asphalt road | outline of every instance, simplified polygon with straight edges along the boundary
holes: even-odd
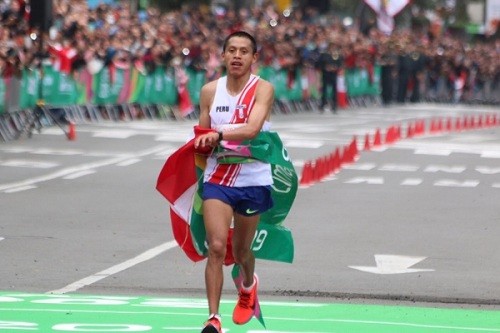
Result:
[[[362,151],[358,160],[327,180],[299,190],[295,203],[285,225],[292,230],[295,241],[295,259],[293,264],[258,261],[257,268],[261,282],[261,293],[271,299],[308,297],[320,300],[353,299],[375,302],[430,302],[437,305],[480,304],[500,308],[500,245],[500,126],[448,132],[444,131],[401,140],[369,151]],[[73,292],[89,294],[175,296],[204,296],[203,263],[191,263],[173,241],[167,203],[155,189],[156,178],[167,156],[186,140],[195,122],[191,121],[141,121],[114,123],[78,124],[76,141],[68,141],[57,127],[46,129],[30,138],[0,144],[0,290],[35,293],[60,293]],[[391,125],[401,125],[405,134],[407,125],[418,119],[424,119],[428,126],[433,119],[471,115],[500,114],[500,109],[475,106],[439,106],[422,104],[401,106],[343,110],[334,115],[311,112],[273,116],[273,126],[280,134],[300,174],[304,163],[330,153],[336,148],[348,144],[355,135],[361,151],[366,133],[373,137],[377,129],[384,131]],[[224,293],[234,293],[228,268]]]

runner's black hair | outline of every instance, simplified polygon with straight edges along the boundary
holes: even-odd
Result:
[[[227,36],[224,42],[223,47],[223,51],[225,52],[228,42],[232,37],[241,37],[246,38],[250,40],[252,45],[252,49],[254,54],[257,53],[257,44],[255,38],[250,34],[244,31],[236,31]]]

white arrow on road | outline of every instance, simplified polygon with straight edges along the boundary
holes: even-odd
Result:
[[[351,268],[358,270],[376,274],[399,274],[406,273],[427,272],[434,271],[434,269],[421,269],[409,268],[414,265],[426,259],[428,257],[412,256],[388,255],[374,255],[375,259],[376,265],[375,267],[371,266],[348,266]]]

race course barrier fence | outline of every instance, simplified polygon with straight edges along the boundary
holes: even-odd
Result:
[[[158,66],[151,72],[146,73],[134,67],[119,68],[115,66],[103,67],[99,72],[92,74],[86,69],[69,75],[58,71],[50,65],[43,65],[41,70],[24,69],[19,77],[4,78],[0,79],[0,140],[6,141],[15,139],[24,133],[31,133],[32,129],[38,129],[56,124],[57,119],[70,120],[76,123],[83,122],[95,122],[103,120],[130,120],[143,118],[176,120],[184,118],[197,118],[201,87],[205,84],[205,71],[186,68]],[[318,110],[320,94],[320,73],[313,68],[304,67],[291,70],[279,69],[269,66],[261,66],[256,73],[272,83],[275,88],[275,104],[272,112],[287,113],[302,111]],[[380,68],[376,66],[370,74],[366,69],[351,69],[345,71],[341,82],[346,91],[349,104],[356,106],[379,103],[380,91]]]

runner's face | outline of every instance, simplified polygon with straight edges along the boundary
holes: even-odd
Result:
[[[246,38],[242,37],[232,37],[228,42],[225,50],[222,55],[227,68],[228,74],[234,75],[238,76],[247,73],[250,69],[251,65],[257,60],[257,55],[253,53],[252,44],[250,40]]]

